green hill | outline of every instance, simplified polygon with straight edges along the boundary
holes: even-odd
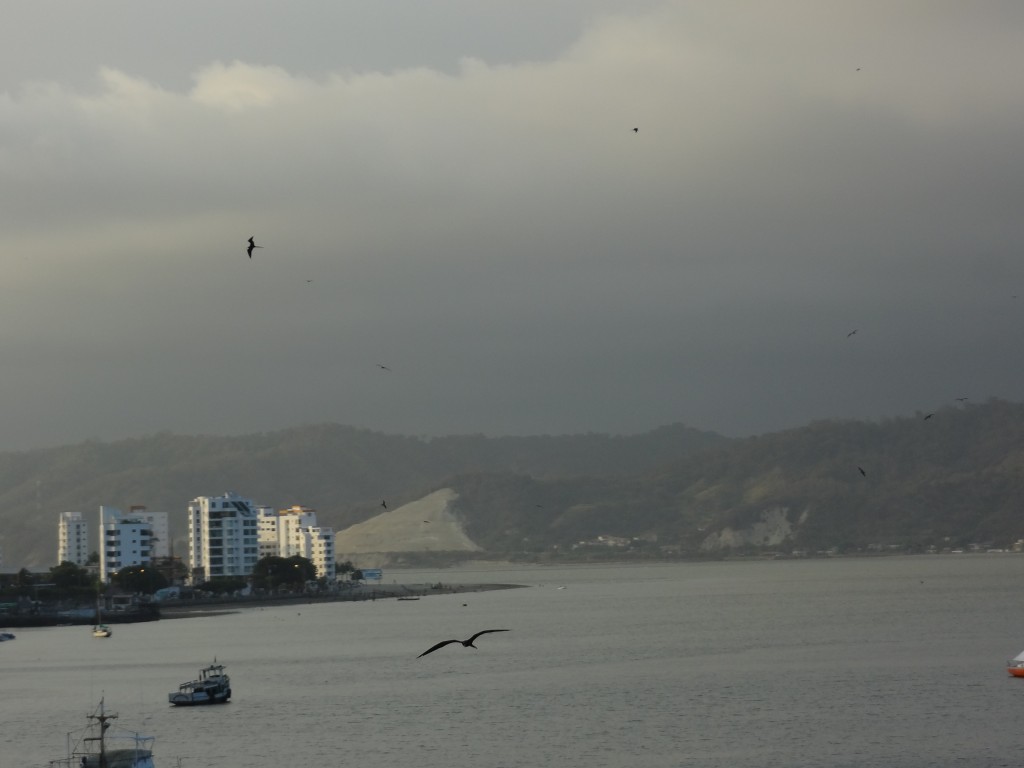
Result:
[[[787,550],[858,550],[881,546],[909,551],[963,547],[973,543],[1005,548],[1024,537],[1024,405],[993,401],[983,405],[945,409],[926,419],[924,414],[874,423],[822,421],[797,429],[718,444],[673,461],[654,471],[623,477],[538,479],[503,475],[477,475],[450,479],[447,484],[459,493],[470,537],[491,551],[520,552],[557,546],[562,553],[599,535],[639,539],[632,546],[640,552],[715,553],[727,548],[758,549],[756,526],[775,533],[760,545]]]
[[[302,505],[316,509],[321,523],[339,530],[377,515],[385,498],[391,510],[445,487],[459,494],[451,508],[472,541],[494,557],[535,557],[664,556],[678,553],[715,555],[728,550],[858,550],[879,547],[918,551],[980,544],[1005,548],[1024,537],[1024,405],[995,401],[876,422],[820,421],[797,429],[736,440],[675,425],[634,436],[583,435],[490,438],[472,435],[429,439],[388,435],[336,425],[307,426],[278,432],[226,438],[168,435],[0,455],[0,539],[6,572],[24,565],[36,571],[55,564],[57,513],[71,509],[91,514],[102,504],[126,508],[136,503],[170,514],[177,554],[185,554],[184,514],[191,498],[233,490],[271,507]]]
[[[234,490],[261,504],[282,508],[298,504],[316,509],[319,521],[338,530],[376,514],[383,498],[393,507],[417,497],[441,478],[468,472],[518,472],[540,478],[576,475],[610,476],[635,474],[726,439],[718,435],[675,425],[632,436],[584,435],[487,438],[477,435],[425,439],[384,434],[338,425],[320,425],[235,437],[186,436],[169,434],[105,443],[90,441],[78,445],[21,453],[0,453],[0,551],[5,572],[25,566],[38,571],[56,563],[58,513],[75,510],[91,517],[103,504],[126,509],[133,504],[168,513],[176,554],[186,554],[185,509],[193,498]]]

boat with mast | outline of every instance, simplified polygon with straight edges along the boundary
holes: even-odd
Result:
[[[49,762],[50,768],[154,768],[152,749],[154,738],[129,731],[115,731],[108,733],[118,715],[105,710],[105,700],[101,699],[96,710],[87,717],[88,723],[83,730],[67,733],[67,757]]]
[[[112,636],[112,631],[107,624],[102,623],[102,618],[100,598],[98,596],[96,606],[96,621],[92,630],[93,637],[104,638],[108,638]]]

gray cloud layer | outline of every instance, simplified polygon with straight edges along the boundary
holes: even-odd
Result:
[[[675,420],[736,435],[782,428],[825,417],[873,418],[940,407],[958,396],[1020,398],[1022,294],[1021,39],[1024,9],[1017,4],[650,3],[620,14],[594,3],[510,4],[498,11],[472,3],[357,4],[272,4],[219,2],[151,8],[122,2],[69,7],[69,24],[7,51],[0,103],[0,253],[7,267],[0,293],[1,448],[153,432],[239,432],[332,420],[400,433],[636,431]],[[19,7],[23,29],[42,29],[36,4]],[[243,250],[250,233],[264,246],[250,262]]]

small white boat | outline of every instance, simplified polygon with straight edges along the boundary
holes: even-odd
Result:
[[[102,638],[107,638],[111,637],[112,633],[111,629],[106,624],[102,623],[101,607],[99,599],[97,599],[96,610],[96,622],[93,627],[92,632],[93,637]]]
[[[226,703],[230,698],[231,694],[230,679],[223,665],[215,662],[201,670],[197,679],[181,684],[177,692],[168,693],[169,703],[176,706],[184,706]]]
[[[89,723],[83,730],[67,734],[67,757],[49,762],[50,768],[155,768],[152,753],[154,738],[129,731],[113,730],[111,721],[118,717],[115,713],[106,713],[102,699],[95,712],[88,716]]]

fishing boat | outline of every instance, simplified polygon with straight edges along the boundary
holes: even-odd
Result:
[[[87,717],[89,722],[84,729],[67,734],[67,757],[50,761],[50,768],[154,768],[152,749],[154,738],[130,731],[112,730],[112,722],[118,714],[106,712],[102,698],[97,709]]]
[[[1024,677],[1024,651],[1023,651],[1012,659],[1007,662],[1008,674],[1014,677]]]
[[[168,698],[170,704],[177,706],[186,706],[225,703],[230,699],[231,694],[230,679],[223,665],[217,663],[215,658],[214,663],[200,670],[198,678],[180,685],[178,691],[169,693]]]

